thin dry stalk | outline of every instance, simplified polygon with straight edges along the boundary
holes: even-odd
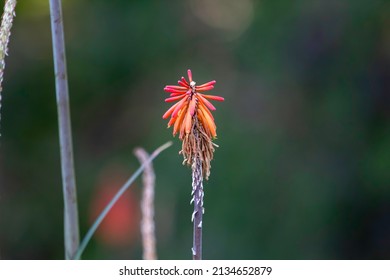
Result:
[[[128,180],[118,191],[112,199],[106,206],[97,218],[91,227],[86,234],[79,247],[74,259],[80,260],[81,256],[96,230],[108,213],[123,194],[132,184],[150,162],[154,160],[160,153],[172,145],[172,142],[168,142],[163,145],[157,148],[147,159],[135,172]]]
[[[145,165],[145,168],[143,174],[143,193],[141,203],[141,211],[142,215],[141,224],[141,232],[143,244],[143,260],[157,260],[156,249],[155,227],[154,218],[154,198],[155,176],[152,163],[151,161],[150,163]],[[144,149],[140,148],[136,148],[134,152],[141,164],[145,164],[149,157],[148,153]]]
[[[11,34],[11,29],[15,12],[16,0],[6,0],[4,8],[4,12],[2,16],[0,31],[0,109],[1,111],[2,89],[2,83],[4,74],[5,66],[5,56],[8,55],[8,48],[9,38]],[[1,119],[1,113],[0,115],[0,121]]]
[[[66,65],[65,48],[63,24],[63,20],[61,6],[61,0],[50,0],[50,9],[52,34],[53,54],[56,88],[57,107],[58,115],[59,131],[61,158],[62,180],[64,202],[64,227],[65,259],[73,259],[79,246],[79,230],[78,215],[77,196],[74,169],[72,141],[69,100],[67,74]]]

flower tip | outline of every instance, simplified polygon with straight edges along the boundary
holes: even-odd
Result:
[[[190,69],[188,69],[187,72],[190,84],[192,81],[192,73]]]
[[[189,86],[189,84],[184,77],[181,77],[181,81],[185,84],[187,85],[185,86]]]

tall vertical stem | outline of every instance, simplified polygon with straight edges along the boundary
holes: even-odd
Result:
[[[74,257],[79,245],[79,228],[78,217],[77,196],[75,180],[73,157],[72,138],[70,116],[68,87],[64,39],[63,20],[61,6],[61,0],[50,0],[51,29],[52,33],[53,54],[56,88],[56,94],[58,115],[59,133],[61,156],[62,179],[64,202],[64,224],[65,258],[70,260]]]
[[[202,233],[203,207],[203,199],[204,195],[203,188],[202,162],[200,157],[197,152],[192,165],[192,200],[194,204],[194,211],[192,215],[193,225],[193,246],[192,248],[193,260],[202,260]],[[194,126],[194,135],[196,140],[196,145],[199,145],[199,140],[197,128],[198,127]]]
[[[9,38],[11,33],[11,29],[13,21],[13,17],[15,16],[15,12],[16,0],[6,0],[4,7],[4,12],[2,16],[1,22],[0,33],[0,110],[1,108],[1,103],[2,84],[5,67],[5,57],[7,54]],[[1,113],[0,115],[0,121],[1,119]]]

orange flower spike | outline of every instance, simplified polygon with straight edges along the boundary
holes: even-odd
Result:
[[[172,85],[167,85],[163,90],[170,93],[170,97],[165,99],[166,102],[179,101],[167,110],[163,117],[165,119],[171,117],[167,127],[169,127],[174,124],[173,135],[179,132],[181,133],[179,137],[182,141],[184,136],[190,133],[194,121],[194,117],[198,119],[199,123],[203,126],[207,135],[211,138],[216,138],[216,128],[212,114],[209,110],[216,110],[213,104],[207,100],[224,101],[223,97],[211,95],[206,95],[199,92],[204,92],[213,89],[216,82],[215,80],[196,86],[196,83],[193,79],[191,70],[187,69],[188,81],[183,77],[178,81],[178,86]]]

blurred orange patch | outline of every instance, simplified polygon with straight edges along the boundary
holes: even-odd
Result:
[[[138,201],[131,189],[126,191],[113,207],[102,222],[96,232],[96,236],[98,240],[106,245],[118,247],[119,246],[133,244],[139,232],[139,208]],[[115,168],[110,167],[103,171],[98,182],[97,187],[90,206],[90,221],[92,225],[96,218],[115,195],[120,188],[126,181],[130,175],[123,171],[123,168],[116,166]]]

